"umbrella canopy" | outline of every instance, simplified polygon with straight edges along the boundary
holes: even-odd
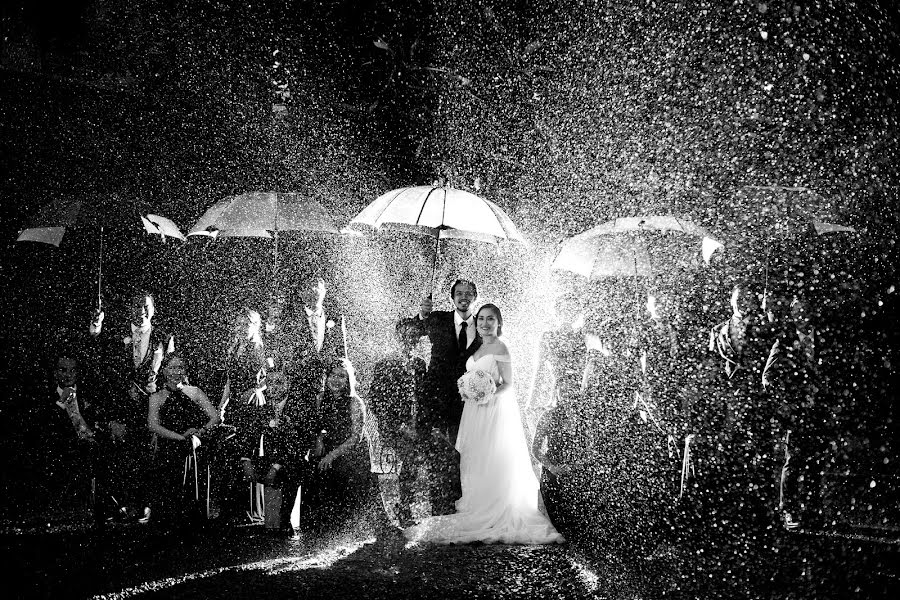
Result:
[[[732,193],[731,204],[745,216],[742,226],[734,228],[733,235],[738,243],[748,249],[748,253],[758,252],[764,273],[763,304],[766,305],[770,286],[770,271],[774,271],[778,278],[803,280],[802,273],[816,270],[841,258],[841,246],[858,241],[857,230],[841,223],[837,202],[805,187],[778,186],[745,186]],[[816,266],[808,270],[803,265]]]
[[[303,194],[295,193],[265,192],[251,192],[225,198],[209,208],[190,230],[187,236],[234,237],[252,237],[271,238],[279,232],[290,231],[305,231],[339,233],[339,231],[330,214],[319,202]]]
[[[168,218],[153,214],[148,214],[146,217],[142,216],[141,220],[147,233],[160,235],[164,243],[166,237],[170,237],[186,241],[186,236],[180,231],[175,223]]]
[[[501,241],[526,242],[510,218],[494,203],[463,190],[445,186],[415,186],[392,190],[379,197],[352,219],[348,229],[390,229],[408,231],[441,239],[469,239],[494,243]]]
[[[432,267],[431,284],[434,288],[441,239],[463,239],[481,241],[495,244],[503,241],[519,243],[526,242],[510,218],[494,203],[468,192],[447,186],[412,186],[393,190],[378,197],[355,217],[344,231],[350,234],[383,230],[404,231],[435,238],[435,251]]]
[[[839,212],[835,202],[808,188],[783,186],[746,186],[737,190],[732,197],[732,205],[747,216],[745,222],[735,230],[737,237],[762,241],[767,243],[833,234],[856,233],[854,228],[840,223]]]
[[[169,237],[185,241],[185,236],[170,219],[153,214],[149,214],[140,203],[116,194],[95,194],[76,198],[71,196],[58,198],[38,211],[28,222],[17,238],[17,242],[39,242],[59,247],[68,229],[85,229],[97,234],[99,245],[97,272],[97,309],[101,308],[104,253],[104,231],[115,233],[121,231],[136,230],[140,227],[147,233],[158,235],[163,242]]]
[[[16,241],[41,242],[59,247],[68,228],[92,228],[96,230],[122,228],[136,228],[140,224],[147,233],[161,236],[163,242],[167,236],[185,241],[185,237],[171,220],[141,210],[137,203],[124,201],[116,195],[104,196],[96,195],[82,198],[69,197],[59,198],[41,208],[28,222],[26,227],[21,231]]]
[[[692,259],[701,256],[708,263],[713,252],[724,245],[711,237],[704,229],[689,221],[671,216],[621,217],[604,223],[570,238],[564,241],[551,267],[552,270],[572,272],[590,279],[625,276],[649,277],[658,275],[677,265],[692,267],[700,262]],[[672,253],[672,246],[678,246],[681,251]]]

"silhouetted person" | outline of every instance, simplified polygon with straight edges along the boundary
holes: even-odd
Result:
[[[148,399],[157,390],[159,369],[164,356],[174,350],[174,337],[157,326],[154,321],[156,314],[154,297],[145,290],[132,295],[129,302],[129,325],[121,339],[108,332],[104,333],[104,312],[97,312],[90,328],[91,336],[106,347],[101,353],[103,364],[100,368],[107,375],[111,396],[108,411],[114,450],[110,455],[109,471],[113,492],[120,505],[120,517],[148,521],[150,512],[146,484],[146,474],[150,466],[150,438],[147,428]]]
[[[384,474],[381,478],[383,501],[386,507],[404,527],[411,524],[411,509],[414,497],[415,485],[428,448],[421,444],[431,437],[419,438],[417,422],[418,412],[425,399],[424,382],[426,374],[426,362],[412,353],[419,342],[419,323],[414,319],[400,319],[395,326],[395,336],[398,349],[377,362],[373,370],[373,379],[369,389],[368,406],[378,421],[379,447],[370,449],[375,453],[373,460],[376,471]]]
[[[163,386],[150,397],[147,421],[149,429],[154,435],[154,475],[152,485],[156,487],[155,520],[177,526],[185,524],[200,524],[206,517],[205,508],[208,504],[209,456],[204,441],[209,442],[211,429],[220,423],[219,413],[202,390],[186,383],[186,368],[183,360],[177,353],[170,353],[162,362]]]

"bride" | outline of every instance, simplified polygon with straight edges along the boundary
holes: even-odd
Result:
[[[460,455],[460,473],[462,496],[456,503],[456,514],[431,517],[405,530],[404,534],[410,541],[441,543],[468,543],[473,542],[519,544],[561,543],[565,541],[538,507],[538,483],[532,467],[513,386],[511,357],[505,343],[498,338],[502,331],[502,318],[499,308],[492,304],[484,304],[475,315],[475,323],[484,343],[466,363],[467,373],[459,380],[462,388],[467,377],[484,379],[496,385],[496,391],[479,397],[464,393],[465,403],[457,437],[456,448]]]

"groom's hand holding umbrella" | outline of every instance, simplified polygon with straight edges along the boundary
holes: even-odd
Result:
[[[433,300],[430,294],[424,298],[420,303],[420,308],[419,315],[422,320],[425,320],[433,310]]]

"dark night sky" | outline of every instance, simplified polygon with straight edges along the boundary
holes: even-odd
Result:
[[[16,257],[12,241],[28,215],[50,198],[65,194],[119,196],[146,204],[188,229],[206,208],[229,193],[258,189],[321,190],[338,219],[347,220],[383,191],[447,175],[454,186],[479,192],[505,209],[525,233],[548,248],[563,238],[615,216],[659,212],[687,215],[725,238],[757,225],[761,204],[739,204],[733,190],[744,185],[808,186],[822,193],[836,219],[866,228],[877,239],[890,240],[897,227],[898,151],[898,14],[892,3],[821,2],[816,6],[759,1],[666,3],[611,1],[501,3],[488,1],[174,2],[143,0],[127,4],[99,0],[70,3],[61,12],[46,3],[14,2],[2,9],[3,42],[0,75],[0,190],[5,216],[0,224],[7,267]],[[272,118],[274,82],[285,82],[291,93],[285,118]]]
[[[350,214],[375,191],[449,172],[460,187],[469,187],[478,176],[486,193],[514,212],[518,202],[540,206],[542,194],[553,193],[561,205],[573,205],[576,222],[554,219],[562,233],[593,224],[595,214],[613,212],[625,194],[633,208],[664,204],[697,212],[685,199],[698,189],[726,189],[732,185],[780,183],[853,196],[859,179],[871,178],[890,188],[896,176],[869,162],[896,163],[897,13],[892,5],[825,3],[814,9],[781,2],[687,3],[668,8],[649,2],[284,2],[161,2],[146,0],[122,7],[116,2],[83,1],[52,9],[49,3],[20,2],[2,9],[4,35],[2,80],[4,205],[21,207],[47,192],[121,188],[175,214],[185,227],[208,204],[230,191],[275,184],[288,188],[304,184],[296,172],[311,170],[347,189]],[[273,77],[290,84],[290,116],[276,125],[269,111]],[[21,214],[17,207],[3,229],[10,231]],[[860,197],[860,209],[875,200]]]
[[[504,311],[504,337],[516,359],[517,382],[532,381],[538,341],[551,324],[554,297],[576,278],[559,282],[549,266],[562,239],[619,216],[671,214],[695,221],[727,244],[708,268],[682,270],[677,264],[657,280],[619,278],[572,286],[587,312],[586,330],[642,312],[643,292],[660,293],[685,319],[686,343],[706,351],[709,327],[731,317],[730,290],[739,279],[780,289],[773,297],[807,299],[823,326],[817,329],[816,347],[835,351],[835,405],[827,421],[859,437],[859,424],[897,436],[892,395],[879,386],[897,373],[889,352],[896,344],[898,191],[900,191],[900,13],[895,0],[8,0],[0,4],[0,414],[30,399],[19,392],[62,342],[81,338],[97,301],[99,245],[95,229],[68,232],[60,248],[15,242],[17,232],[40,206],[62,196],[101,200],[110,222],[136,204],[173,219],[184,231],[223,196],[257,189],[314,193],[342,226],[373,199],[394,187],[431,183],[438,175],[504,208],[529,240],[529,247],[447,244],[432,281],[433,241],[340,237],[284,240],[278,273],[273,268],[271,240],[234,240],[163,245],[140,232],[106,234],[103,295],[110,330],[126,331],[125,300],[138,287],[155,291],[160,315],[177,329],[179,350],[192,360],[191,379],[215,397],[221,388],[226,348],[235,315],[241,305],[263,307],[276,284],[288,289],[308,272],[328,278],[330,314],[348,317],[349,351],[363,383],[391,343],[394,319],[416,313],[419,299],[463,274],[479,282],[479,302],[496,302]],[[798,235],[772,241],[775,224],[793,235],[795,205],[809,201],[824,220],[853,225],[860,235],[823,239],[810,235],[807,221]],[[742,592],[747,565],[707,558]],[[818,193],[744,193],[746,186],[810,187]],[[872,387],[868,407],[855,403],[857,380]],[[769,546],[759,553],[760,564],[781,569]]]

